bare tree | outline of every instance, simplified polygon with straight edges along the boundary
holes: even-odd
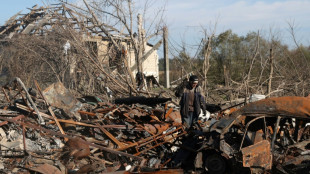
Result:
[[[204,43],[203,52],[203,56],[204,60],[203,61],[203,65],[202,69],[203,79],[204,79],[202,85],[205,90],[206,90],[207,84],[207,74],[210,68],[210,57],[212,50],[212,43],[213,39],[215,36],[216,28],[217,24],[216,22],[213,29],[206,30],[208,29],[202,27],[202,31],[204,36],[203,43]],[[210,26],[212,26],[211,24]]]
[[[144,9],[137,9],[135,5],[138,3],[130,0],[122,1],[110,0],[100,1],[94,0],[89,2],[83,1],[89,13],[90,13],[94,21],[102,32],[108,37],[109,37],[113,45],[116,50],[117,54],[123,52],[124,47],[121,42],[114,41],[114,38],[117,37],[124,39],[129,42],[129,48],[126,48],[129,52],[132,48],[135,54],[137,71],[142,74],[143,70],[142,64],[149,54],[159,47],[161,43],[161,39],[155,44],[155,48],[150,50],[147,53],[145,50],[146,43],[155,36],[161,35],[163,25],[161,25],[163,18],[164,7],[163,7],[156,11],[152,19],[145,20],[147,14],[155,1],[145,1],[144,5]],[[130,75],[133,86],[135,87],[135,80],[126,60],[128,55],[124,55],[124,65],[127,66],[127,71]],[[97,15],[102,16],[104,20],[98,19]],[[113,31],[108,31],[107,28],[113,28]],[[148,27],[148,31],[144,30]]]

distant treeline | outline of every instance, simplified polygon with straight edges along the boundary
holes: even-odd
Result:
[[[310,67],[310,47],[296,44],[294,48],[289,49],[287,45],[282,42],[278,36],[268,36],[272,39],[267,39],[259,35],[259,32],[250,32],[245,36],[240,36],[234,33],[230,29],[212,38],[211,45],[212,50],[210,57],[210,68],[207,74],[206,82],[210,88],[218,86],[232,87],[234,88],[241,87],[246,84],[250,93],[267,93],[268,84],[271,83],[271,92],[275,90],[282,90],[281,95],[296,95],[303,96],[309,94],[310,80],[309,75]],[[204,45],[202,45],[196,57],[192,57],[187,53],[191,51],[181,47],[179,54],[170,59],[170,78],[172,82],[188,72],[193,72],[203,78]],[[159,67],[160,71],[164,71],[163,63],[163,59],[159,59]],[[160,77],[162,80],[164,77]]]

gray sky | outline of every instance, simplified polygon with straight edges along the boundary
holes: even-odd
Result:
[[[296,36],[298,42],[308,46],[310,43],[310,0],[225,0],[157,0],[155,6],[161,6],[166,3],[166,18],[169,29],[170,38],[172,42],[180,43],[182,39],[190,45],[197,45],[203,36],[201,26],[208,29],[212,28],[217,22],[216,35],[229,29],[240,35],[245,35],[250,31],[258,31],[267,38],[269,33],[270,29],[280,37],[284,43],[292,46],[293,44],[288,31],[288,23],[295,24]],[[30,8],[36,4],[42,5],[42,3],[47,1],[35,0],[10,0],[2,2],[0,9],[0,25],[3,25],[7,19],[19,11],[28,12],[27,8]],[[48,1],[52,4],[55,0]],[[144,0],[140,0],[139,3],[145,2]],[[71,2],[75,0],[67,0]]]

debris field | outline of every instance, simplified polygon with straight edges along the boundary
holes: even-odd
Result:
[[[35,83],[36,88],[27,88],[19,78],[14,78],[11,82],[2,87],[1,97],[0,124],[0,145],[1,149],[0,164],[0,170],[5,173],[149,173],[291,173],[309,173],[310,159],[310,128],[309,124],[310,116],[310,99],[305,97],[282,97],[265,99],[250,103],[240,108],[229,109],[218,111],[209,118],[204,120],[200,120],[198,125],[192,129],[186,129],[182,126],[181,117],[177,107],[168,104],[169,98],[154,98],[138,97],[118,99],[113,103],[106,102],[95,96],[88,96],[76,98],[60,83],[55,83],[43,90],[36,81]]]

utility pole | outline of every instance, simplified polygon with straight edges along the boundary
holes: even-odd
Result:
[[[164,54],[164,60],[165,76],[165,86],[166,88],[170,88],[170,84],[169,71],[169,65],[168,48],[168,30],[166,26],[163,29],[163,38]]]

